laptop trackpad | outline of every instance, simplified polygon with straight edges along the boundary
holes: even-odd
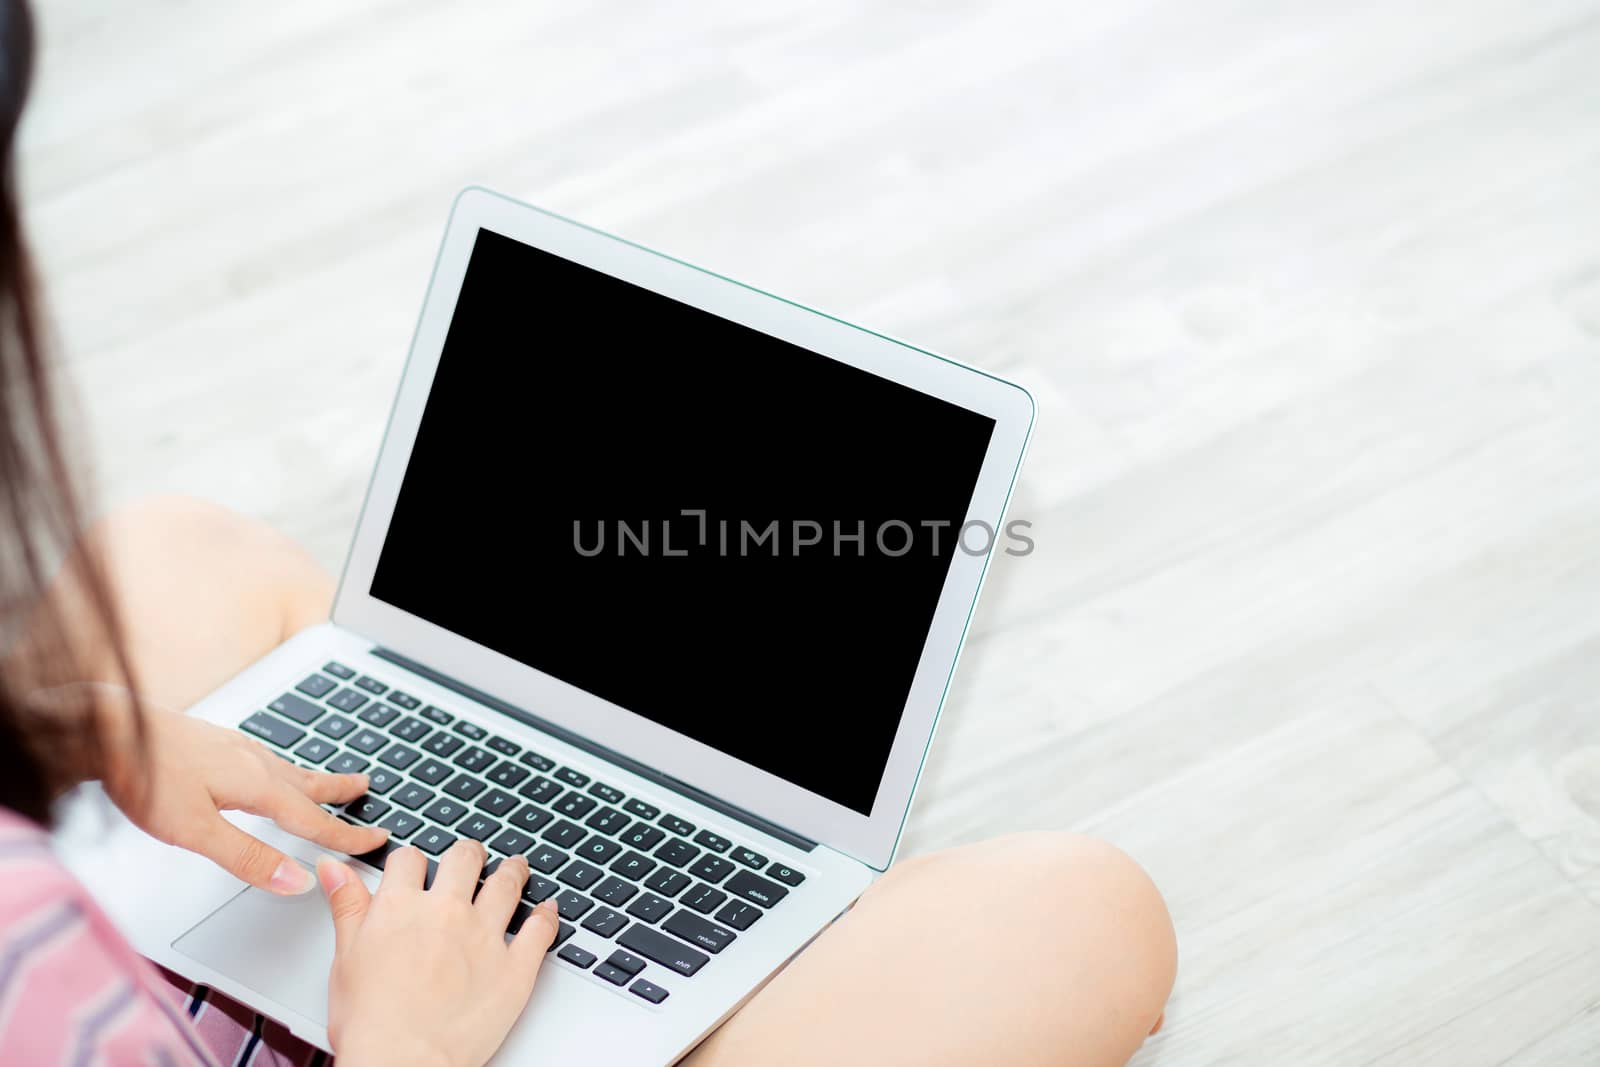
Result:
[[[281,897],[250,887],[172,943],[174,949],[318,1023],[326,1023],[329,971],[334,953],[334,936],[327,903],[319,890],[293,897]]]

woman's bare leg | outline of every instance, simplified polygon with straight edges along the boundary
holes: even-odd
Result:
[[[1124,1064],[1158,1025],[1175,977],[1176,943],[1166,907],[1150,878],[1125,854],[1098,840],[1060,832],[1009,836],[929,855],[893,867],[860,901],[684,1061],[694,1067],[752,1064],[885,1065],[1051,1064],[1090,1067]]]
[[[94,522],[48,593],[61,612],[66,631],[92,644],[99,631],[84,608],[75,575],[83,554],[90,553],[102,560],[120,615],[129,656],[143,699],[156,707],[183,710],[298,630],[328,617],[335,581],[297,544],[260,522],[193,498],[160,495],[139,501]],[[93,680],[120,681],[105,647],[85,648],[84,672]]]

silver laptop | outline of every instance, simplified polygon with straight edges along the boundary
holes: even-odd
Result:
[[[330,621],[300,633],[192,708],[191,714],[244,730],[303,765],[372,773],[371,794],[340,810],[434,856],[463,835],[484,840],[492,857],[524,852],[533,867],[525,904],[557,895],[564,922],[528,1008],[498,1057],[502,1063],[591,1062],[600,1045],[607,1064],[669,1064],[694,1046],[839,915],[890,864],[988,561],[1030,543],[1003,518],[1034,416],[1027,392],[992,376],[488,191],[469,188],[455,202]],[[146,956],[261,1011],[326,1049],[326,983],[334,941],[321,894],[284,899],[245,887],[204,860],[149,839],[88,794],[76,800],[58,835],[64,857]],[[250,815],[236,822],[310,865],[319,850]],[[376,888],[384,854],[355,864]]]

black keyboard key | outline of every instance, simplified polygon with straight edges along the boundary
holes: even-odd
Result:
[[[739,900],[731,900],[715,916],[717,921],[726,924],[736,930],[746,930],[760,918],[763,912],[755,906]]]
[[[463,746],[465,742],[460,738],[448,733],[438,732],[422,745],[424,750],[441,758],[447,758]]]
[[[698,878],[708,883],[715,884],[719,882],[735,869],[734,864],[728,860],[707,854],[689,868],[689,873]]]
[[[531,836],[514,829],[507,829],[490,842],[490,847],[508,855],[523,853],[535,843]]]
[[[337,746],[325,739],[317,737],[313,737],[294,751],[296,756],[313,764],[319,764],[337,751]]]
[[[557,953],[558,957],[582,969],[586,969],[596,962],[597,956],[577,946],[568,944]]]
[[[546,952],[551,951],[559,947],[568,939],[572,936],[575,931],[575,927],[565,922],[559,922],[556,936],[550,947]]]
[[[497,735],[489,737],[485,745],[492,750],[505,756],[514,757],[521,751],[521,746]]]
[[[606,963],[625,972],[630,976],[639,974],[646,966],[646,960],[631,953],[618,949],[608,959]]]
[[[768,869],[767,873],[773,878],[789,886],[798,886],[804,881],[805,875],[779,862],[774,862]]]
[[[369,702],[369,697],[351,688],[344,688],[326,699],[326,703],[341,711],[353,713]]]
[[[519,809],[509,820],[511,826],[530,835],[536,833],[554,817],[549,812],[528,803]]]
[[[609,807],[602,807],[585,820],[586,826],[600,833],[614,834],[620,831],[629,823],[629,819],[616,809]]]
[[[686,838],[695,832],[696,826],[674,815],[668,814],[659,820],[660,824],[672,833]]]
[[[405,770],[421,758],[421,754],[415,750],[398,743],[394,743],[379,756],[379,761],[400,770]]]
[[[647,891],[627,909],[628,914],[646,923],[654,923],[674,909],[671,901]]]
[[[369,676],[364,675],[356,680],[355,685],[367,691],[376,695],[381,695],[388,691],[388,686]]]
[[[716,954],[736,939],[736,934],[732,931],[707,920],[691,912],[680,909],[662,925],[662,929],[696,946]]]
[[[447,798],[440,798],[422,813],[425,817],[444,826],[450,826],[467,813],[466,804]]]
[[[523,889],[522,894],[523,899],[533,904],[539,903],[560,891],[560,887],[553,881],[536,874],[531,874]]]
[[[651,927],[636,923],[624,931],[618,942],[624,948],[686,976],[693,976],[710,959],[707,954],[683,944]]]
[[[532,916],[532,909],[529,905],[519,902],[514,908],[506,929],[507,935],[514,936],[519,933],[526,920]]]
[[[364,722],[374,727],[381,728],[385,727],[399,716],[399,711],[381,703],[374,703],[359,714],[359,718]]]
[[[623,844],[641,851],[648,851],[665,838],[665,833],[658,828],[642,823],[634,824],[632,829],[622,835],[621,840]]]
[[[556,811],[572,818],[581,818],[586,815],[596,807],[596,801],[576,791],[568,793],[552,806]]]
[[[574,851],[578,857],[592,863],[603,865],[608,862],[621,851],[621,846],[615,842],[599,836],[593,836],[586,841]]]
[[[372,823],[382,818],[391,808],[390,804],[376,797],[369,795],[364,795],[345,805],[344,811],[356,819],[364,823]]]
[[[554,777],[574,787],[581,788],[591,780],[587,776],[571,768],[562,766],[556,773]]]
[[[566,863],[569,858],[568,854],[548,845],[541,845],[528,854],[531,868],[546,874],[551,874]]]
[[[408,716],[393,728],[392,732],[401,739],[414,744],[420,743],[422,739],[432,732],[432,727],[422,719],[415,716]]]
[[[422,715],[429,720],[441,725],[447,725],[455,718],[452,714],[432,705],[428,705],[422,711]]]
[[[455,842],[456,838],[444,830],[434,827],[428,827],[411,842],[425,852],[432,855],[438,855]]]
[[[486,750],[475,747],[470,747],[453,758],[453,763],[457,766],[474,773],[482,771],[494,763],[494,756]]]
[[[383,794],[398,785],[402,778],[395,772],[386,768],[378,767],[369,772],[369,792],[376,794]]]
[[[342,774],[362,772],[370,765],[370,761],[356,754],[346,752],[340,754],[327,764],[324,769],[331,773]]]
[[[668,991],[661,987],[642,978],[637,980],[629,987],[629,991],[639,996],[652,1004],[660,1005],[670,995]]]
[[[471,815],[455,827],[457,833],[465,837],[469,837],[479,841],[485,841],[496,834],[501,828],[501,824],[485,815],[475,813]]]
[[[657,865],[654,861],[634,851],[629,851],[612,863],[611,868],[612,872],[632,880],[641,880],[651,872]]]
[[[727,882],[724,887],[731,894],[769,908],[782,900],[788,893],[787,889],[767,879],[748,871],[741,871]]]
[[[703,914],[709,914],[729,898],[725,892],[704,884],[697,884],[694,888],[685,893],[679,902]]]
[[[423,825],[422,819],[403,811],[396,810],[381,822],[380,826],[391,830],[391,840],[401,840],[413,833]]]
[[[263,712],[256,712],[239,725],[241,729],[280,748],[288,748],[296,744],[306,736],[306,732]]]
[[[597,781],[589,785],[588,792],[592,795],[599,798],[609,804],[620,804],[625,795],[618,789]]]
[[[365,755],[371,755],[388,744],[390,740],[382,734],[370,729],[361,729],[349,737],[345,743],[351,748]]]
[[[562,820],[557,822],[543,833],[542,837],[546,840],[550,841],[561,847],[572,847],[585,837],[585,832],[582,827],[568,821]]]
[[[411,770],[411,776],[429,785],[437,785],[454,773],[450,767],[436,759],[426,759]]]
[[[691,845],[687,842],[677,838],[671,838],[653,853],[655,857],[675,867],[683,867],[700,854],[700,850]]]
[[[427,890],[432,888],[437,874],[438,866],[438,861],[431,859],[427,859],[423,883],[423,889]],[[444,835],[453,842],[453,835]],[[448,847],[449,842],[447,842],[444,847]],[[415,840],[412,844],[416,844]]]
[[[421,700],[409,694],[397,690],[390,693],[388,697],[389,701],[398,707],[408,711],[413,711],[421,706]]]
[[[579,889],[587,889],[604,876],[604,871],[600,868],[577,859],[563,870],[558,876],[558,880]]]
[[[525,752],[519,757],[522,762],[540,771],[547,772],[555,768],[555,762],[542,755],[530,750]]]
[[[741,863],[758,871],[767,864],[766,857],[747,848],[741,847],[734,850],[732,858]]]
[[[302,725],[307,725],[314,721],[324,713],[325,709],[320,706],[293,694],[286,693],[268,704],[268,709]]]
[[[315,727],[316,731],[336,740],[341,739],[352,731],[357,728],[354,721],[339,715],[330,715]]]
[[[519,790],[519,795],[540,803],[548,803],[552,798],[561,794],[563,790],[559,784],[541,776],[537,776]]]
[[[638,893],[637,887],[620,878],[612,876],[605,879],[593,891],[593,895],[600,900],[610,905],[620,907]]]
[[[729,840],[713,833],[708,830],[701,830],[693,839],[695,843],[713,852],[724,853],[728,851],[732,844]]]
[[[494,816],[499,817],[503,816],[517,806],[518,800],[515,796],[500,789],[491,789],[477,800],[476,806]]]
[[[356,672],[352,669],[342,664],[335,661],[330,661],[323,666],[322,670],[342,680],[348,680],[355,677]]]
[[[315,699],[319,699],[338,687],[336,682],[319,674],[314,673],[303,680],[295,686],[296,689]]]
[[[608,963],[602,963],[594,969],[593,973],[607,981],[618,986],[623,986],[629,982],[632,976],[625,971],[619,969]]]
[[[593,902],[573,891],[567,889],[556,896],[558,911],[561,918],[571,921],[577,921],[593,907]]]
[[[395,793],[391,799],[396,803],[413,811],[434,798],[434,792],[414,783],[409,783]]]
[[[474,741],[481,741],[488,735],[488,731],[482,727],[472,722],[463,720],[456,723],[451,729]]]
[[[388,856],[395,850],[403,846],[396,837],[392,836],[376,848],[365,853],[355,854],[353,858],[367,863],[380,870],[385,867]]]
[[[470,801],[486,788],[485,783],[465,773],[458,775],[443,788],[445,792],[462,800]]]
[[[623,810],[638,818],[646,820],[653,820],[660,814],[659,809],[638,799],[630,799],[624,803]]]
[[[591,931],[605,938],[610,938],[627,925],[628,919],[622,914],[606,907],[598,907],[582,923],[583,928]]]
[[[691,884],[692,880],[686,874],[669,868],[663,867],[653,876],[644,882],[646,888],[667,897],[674,897]]]
[[[503,761],[487,774],[489,779],[504,788],[511,789],[516,787],[532,773],[526,768],[509,761]]]

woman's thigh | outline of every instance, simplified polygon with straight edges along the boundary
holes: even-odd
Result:
[[[1117,849],[1094,839],[1070,834],[1040,833],[1008,836],[921,857],[893,867],[862,899],[685,1061],[697,1067],[743,1064],[1065,1064],[1086,1067],[1124,1063],[1158,1024],[1175,976],[1176,948],[1172,925],[1160,894],[1141,868]]]

